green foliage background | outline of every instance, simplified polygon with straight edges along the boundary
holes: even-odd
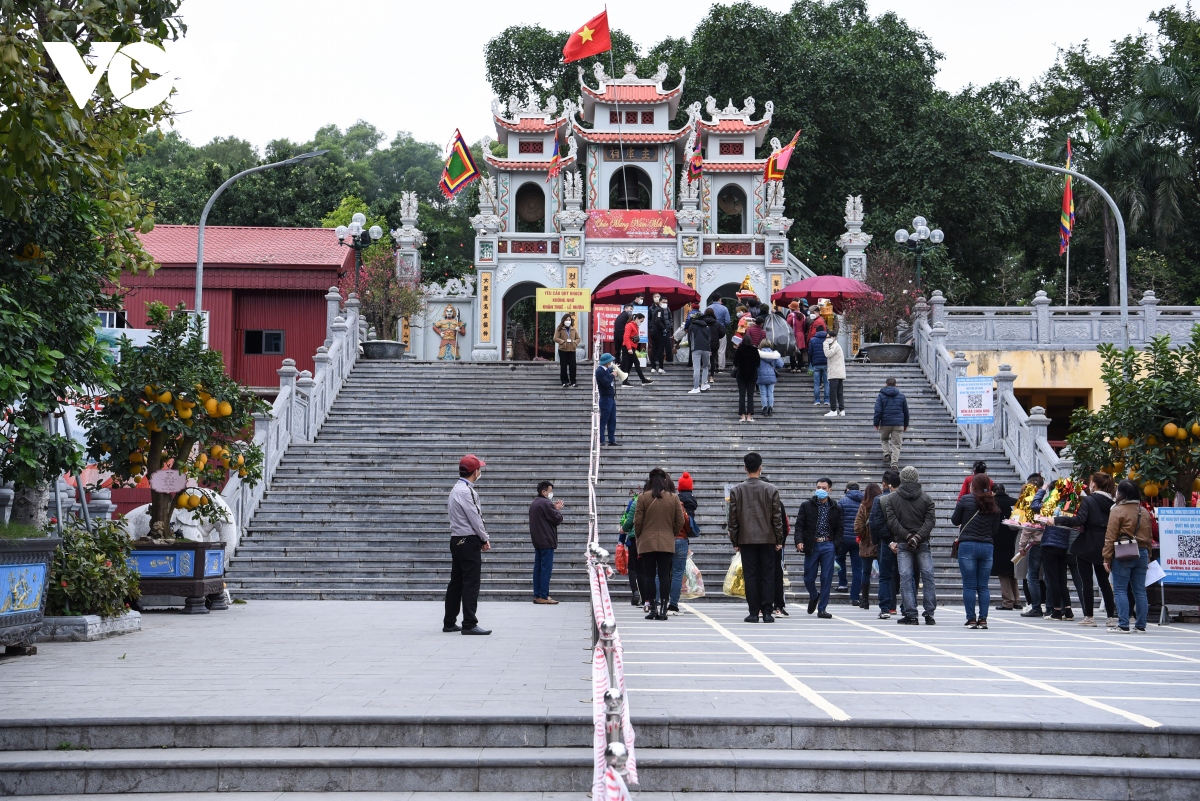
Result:
[[[140,596],[137,572],[129,567],[126,561],[130,554],[130,540],[118,521],[94,520],[95,531],[89,532],[78,519],[63,527],[63,544],[57,549],[50,570],[46,614],[54,616],[75,615],[98,615],[109,617],[125,613],[129,600],[135,600]]]

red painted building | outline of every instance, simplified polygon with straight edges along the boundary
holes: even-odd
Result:
[[[203,307],[209,314],[208,347],[222,352],[228,373],[239,382],[261,390],[278,389],[277,370],[284,358],[295,359],[297,369],[313,371],[315,349],[324,343],[326,332],[325,294],[339,283],[339,271],[353,271],[353,250],[339,245],[333,229],[205,226]],[[150,233],[139,235],[144,247],[160,268],[153,274],[124,275],[121,284],[128,291],[125,300],[127,326],[134,328],[147,327],[146,303],[157,300],[173,307],[181,302],[190,308],[194,305],[197,225],[157,225]]]

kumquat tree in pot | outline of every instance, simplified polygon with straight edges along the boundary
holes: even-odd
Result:
[[[88,450],[101,471],[112,472],[114,486],[136,486],[142,478],[166,470],[181,474],[174,481],[152,482],[150,510],[150,541],[168,544],[176,539],[169,525],[174,509],[190,509],[203,520],[217,523],[223,515],[201,486],[220,487],[234,472],[252,485],[262,478],[262,450],[252,443],[254,414],[269,412],[267,404],[226,374],[221,353],[204,347],[200,320],[185,313],[182,303],[174,312],[158,302],[148,304],[149,326],[155,330],[147,346],[139,348],[122,338],[119,361],[114,367],[114,385],[96,398],[82,417],[89,430]],[[169,492],[155,488],[173,484],[179,488]]]
[[[1073,413],[1069,437],[1076,477],[1084,479],[1094,471],[1108,472],[1118,480],[1127,478],[1135,482],[1149,499],[1162,498],[1172,502],[1176,492],[1181,495],[1184,505],[1193,506],[1193,492],[1200,492],[1200,325],[1193,329],[1191,341],[1173,350],[1167,336],[1156,337],[1144,351],[1101,345],[1099,349],[1103,360],[1102,378],[1109,392],[1108,402],[1093,413],[1083,408]]]

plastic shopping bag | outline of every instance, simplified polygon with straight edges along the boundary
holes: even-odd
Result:
[[[740,552],[734,554],[723,584],[723,594],[728,596],[745,598],[745,587],[743,569]]]
[[[615,556],[615,564],[617,573],[621,575],[628,575],[628,565],[629,561],[628,552],[626,545],[622,543],[617,544]]]
[[[787,570],[786,565],[782,565],[783,586],[786,588],[791,586],[791,582],[790,577]]]
[[[688,600],[703,597],[705,594],[705,590],[702,575],[696,566],[689,551],[685,567],[684,582],[680,597]]]

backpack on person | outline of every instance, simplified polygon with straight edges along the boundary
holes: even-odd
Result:
[[[623,531],[630,532],[633,528],[635,517],[635,507],[637,498],[635,497],[630,499],[624,512],[620,520],[620,526]]]

